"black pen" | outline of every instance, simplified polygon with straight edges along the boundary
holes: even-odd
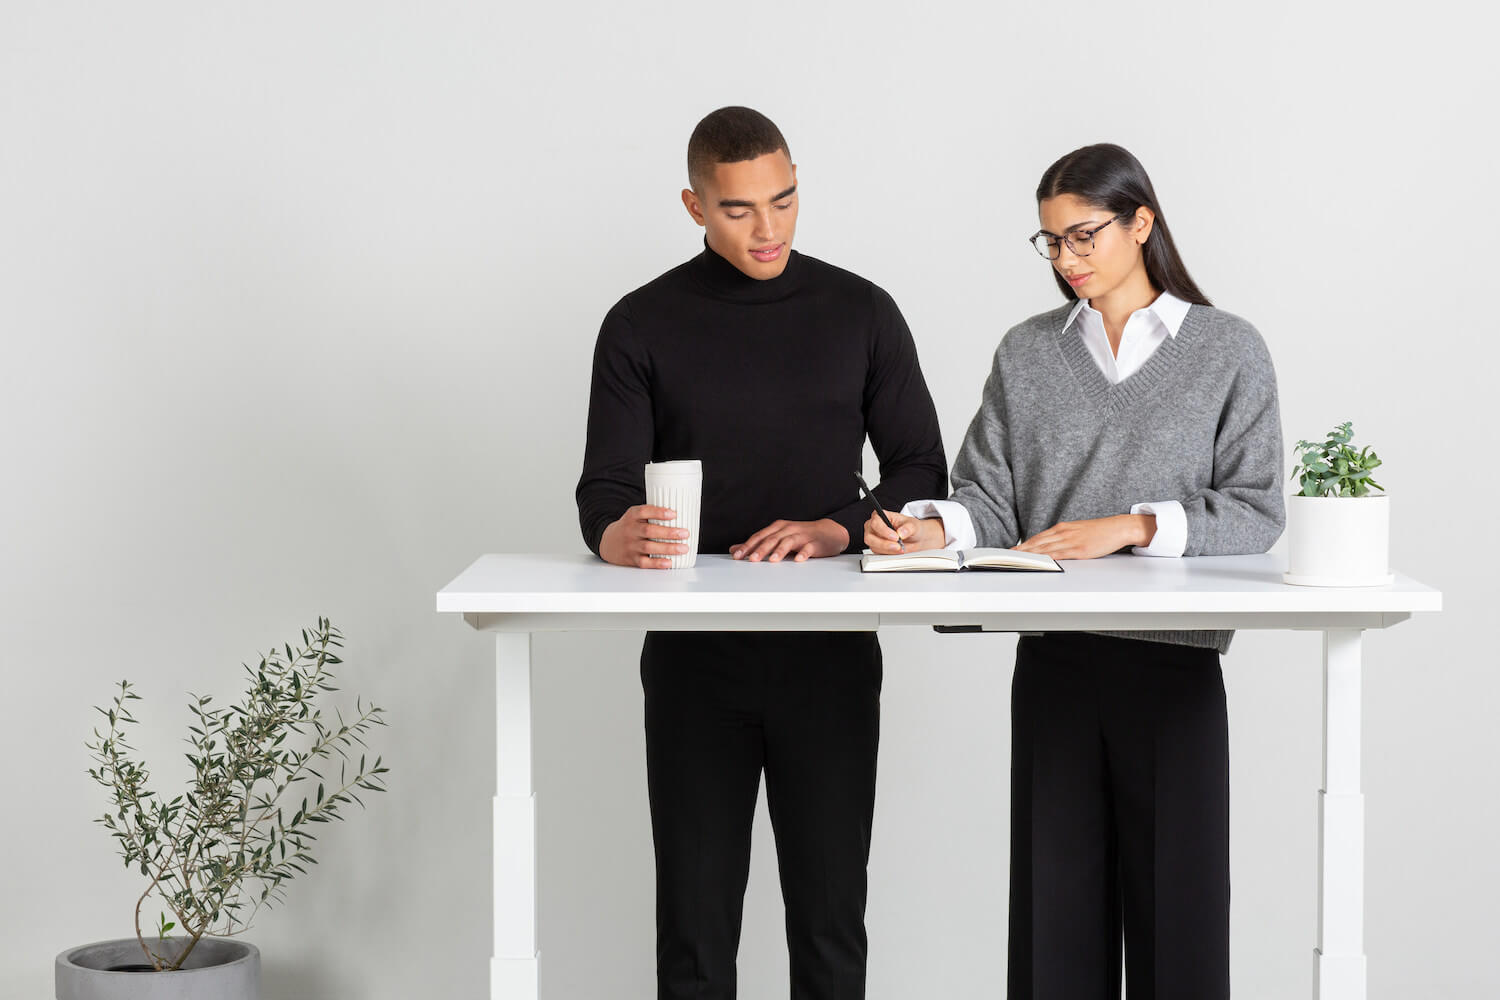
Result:
[[[875,506],[875,511],[882,521],[893,533],[897,534],[898,545],[904,554],[904,542],[899,538],[899,533],[890,520],[882,506],[862,477],[861,472],[856,472],[855,477],[864,495]]]

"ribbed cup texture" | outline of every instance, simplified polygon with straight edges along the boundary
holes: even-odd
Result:
[[[676,463],[670,463],[677,468],[661,469],[662,462],[649,465],[645,469],[646,501],[648,505],[665,507],[673,510],[678,516],[672,521],[652,520],[653,524],[685,528],[691,533],[686,540],[673,540],[690,546],[687,555],[667,557],[672,569],[692,568],[695,564],[699,541],[699,523],[702,483],[700,465],[690,470]]]

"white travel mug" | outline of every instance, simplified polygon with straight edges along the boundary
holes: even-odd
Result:
[[[649,463],[644,469],[646,504],[670,509],[678,515],[672,521],[652,520],[654,524],[688,529],[690,535],[685,539],[662,539],[671,542],[687,545],[689,550],[686,554],[666,557],[672,570],[694,567],[699,545],[699,529],[702,483],[702,468],[700,459]]]

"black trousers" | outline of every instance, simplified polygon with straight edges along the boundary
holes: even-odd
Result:
[[[867,950],[864,916],[876,770],[882,661],[875,633],[649,633],[642,654],[648,780],[657,876],[658,999],[728,1000],[736,996],[736,960],[750,856],[752,821],[763,771],[785,906],[792,1000],[857,1000],[864,997]]]
[[[1215,650],[1085,634],[1051,634],[1020,639],[1013,683],[1011,883],[1008,1000],[1101,1000],[1120,996],[1122,929],[1126,985],[1130,1000],[1220,1000],[1229,996],[1229,828],[1227,716],[1222,674]]]

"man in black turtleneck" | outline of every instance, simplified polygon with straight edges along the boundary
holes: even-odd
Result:
[[[881,463],[877,496],[888,509],[945,491],[946,466],[937,420],[908,328],[891,297],[867,280],[791,250],[798,207],[796,178],[786,142],[770,120],[748,108],[722,108],[700,122],[689,143],[685,208],[706,231],[704,252],[624,297],[606,316],[596,344],[584,467],[576,494],[584,540],[606,562],[642,568],[663,568],[686,532],[649,525],[670,513],[644,504],[643,466],[650,461],[700,459],[704,470],[699,551],[753,563],[794,561],[858,551],[867,510],[855,483],[867,434]],[[864,996],[867,947],[864,914],[876,770],[881,656],[874,633],[648,633],[642,655],[649,796],[656,853],[658,998],[734,998],[735,967],[756,797],[763,770],[786,908],[792,1000],[845,1000]]]

